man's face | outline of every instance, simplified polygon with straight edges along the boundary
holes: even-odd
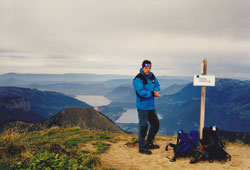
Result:
[[[151,67],[143,67],[142,70],[143,71],[145,75],[149,75],[149,74],[151,71]]]

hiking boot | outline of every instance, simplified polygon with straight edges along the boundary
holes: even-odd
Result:
[[[152,143],[153,144],[146,144],[144,147],[144,148],[149,149],[159,149],[161,147],[158,145],[156,145]]]
[[[149,155],[153,153],[152,152],[145,148],[139,148],[139,153],[145,154]]]
[[[174,157],[169,161],[171,162],[175,162],[176,160],[176,158]]]

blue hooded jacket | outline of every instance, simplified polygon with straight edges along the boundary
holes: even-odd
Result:
[[[144,110],[151,110],[155,109],[155,106],[153,92],[154,91],[160,92],[160,86],[159,82],[155,76],[155,80],[153,83],[150,79],[151,75],[152,77],[152,71],[147,77],[144,73],[142,69],[140,69],[140,73],[146,78],[147,82],[147,84],[143,84],[143,80],[139,78],[135,78],[133,82],[134,88],[135,90],[138,94],[136,98],[136,105],[137,109]],[[142,97],[139,97],[140,96]]]

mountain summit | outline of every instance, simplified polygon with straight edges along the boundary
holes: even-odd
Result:
[[[56,115],[52,117],[48,120],[43,121],[40,125],[47,127],[45,128],[49,128],[53,126],[66,127],[70,127],[77,126],[81,128],[82,129],[87,129],[98,130],[116,132],[123,132],[123,130],[121,129],[105,116],[99,112],[91,108],[86,108],[72,107],[64,110],[60,112]]]

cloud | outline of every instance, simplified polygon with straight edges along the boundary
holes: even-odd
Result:
[[[64,0],[40,1],[27,0],[21,1],[9,0],[0,2],[0,50],[1,66],[0,74],[12,71],[19,72],[35,72],[60,73],[75,72],[131,74],[136,74],[143,59],[147,58],[153,61],[153,70],[159,74],[166,75],[193,75],[200,71],[201,60],[206,57],[211,65],[211,70],[213,74],[229,75],[250,74],[245,68],[250,67],[249,55],[250,51],[250,17],[249,13],[250,1],[246,0],[239,1],[231,0],[210,1],[202,0],[178,0],[174,1],[168,0],[143,0],[135,1],[129,0],[125,1],[109,0],[102,1],[98,0],[80,0],[68,1]],[[237,64],[233,68],[232,64]]]

